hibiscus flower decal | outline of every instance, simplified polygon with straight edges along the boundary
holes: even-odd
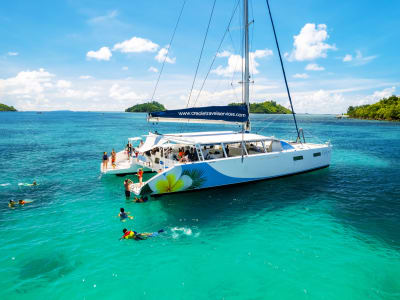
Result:
[[[152,191],[157,194],[176,192],[186,190],[192,186],[193,180],[187,175],[182,175],[182,169],[180,166],[176,166],[165,174],[159,175],[158,178],[149,182],[149,186]]]

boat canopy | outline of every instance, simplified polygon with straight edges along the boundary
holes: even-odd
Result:
[[[225,144],[242,143],[240,142],[250,143],[270,141],[275,141],[281,144],[283,149],[287,150],[294,149],[289,143],[279,140],[274,137],[268,137],[256,134],[230,131],[219,131],[217,132],[203,132],[181,133],[160,135],[149,133],[145,142],[138,150],[141,153],[160,147],[165,148],[172,147],[178,145],[184,146],[185,145],[208,145]]]
[[[246,123],[249,119],[249,115],[248,110],[246,105],[236,105],[234,106],[218,106],[198,107],[176,110],[169,110],[156,112],[152,112],[148,114],[148,122],[169,122],[214,123],[219,123],[242,124]]]
[[[158,147],[167,142],[167,140],[162,137],[164,136],[160,135],[149,133],[144,143],[141,147],[138,148],[138,151],[143,153],[155,147]]]
[[[186,144],[192,144],[205,145],[218,144],[225,143],[223,144],[234,143],[239,143],[243,141],[246,142],[253,142],[269,140],[273,139],[273,138],[251,133],[232,132],[228,132],[217,134],[204,132],[202,135],[182,136],[176,136],[168,135],[167,139],[175,143]]]

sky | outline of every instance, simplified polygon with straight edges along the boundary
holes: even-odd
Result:
[[[164,104],[169,110],[189,106],[223,105],[241,101],[242,90],[241,83],[242,53],[241,49],[242,4],[234,11],[238,0],[187,0],[172,43],[171,38],[185,0],[114,0],[63,0],[51,1],[5,0],[0,2],[0,102],[25,111],[71,110],[78,111],[121,111],[135,104],[147,102],[152,99]],[[350,106],[373,103],[400,91],[400,17],[400,1],[394,0],[374,1],[270,0],[271,7],[295,110],[299,113],[343,113]],[[251,73],[250,102],[273,100],[285,106],[289,105],[265,0],[249,0],[250,28],[250,69]],[[204,39],[204,47],[196,77],[196,71]],[[210,24],[206,40],[205,35],[209,20]],[[160,82],[155,90],[156,82],[160,75]],[[227,26],[232,15],[232,23]]]

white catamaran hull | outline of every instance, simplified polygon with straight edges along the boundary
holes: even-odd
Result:
[[[331,145],[315,145],[312,148],[291,150],[274,153],[265,153],[241,157],[231,157],[223,159],[196,162],[184,164],[178,164],[167,170],[154,176],[142,185],[136,184],[132,185],[132,192],[138,195],[157,195],[201,189],[248,182],[285,176],[310,171],[321,168],[328,167],[330,163],[331,153]]]

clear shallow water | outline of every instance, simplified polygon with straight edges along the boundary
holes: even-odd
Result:
[[[149,127],[143,114],[54,112],[50,113],[0,113],[0,120],[0,170],[0,299],[80,299],[114,298],[181,299],[400,299],[400,124],[396,123],[353,120],[337,120],[331,116],[298,115],[300,126],[323,141],[330,139],[335,147],[330,168],[307,174],[227,188],[164,197],[142,204],[127,202],[123,194],[122,177],[99,178],[99,167],[102,151],[122,148],[128,137],[145,133],[150,128],[163,132],[175,132],[181,130],[181,125],[167,124]],[[253,115],[254,132],[266,126],[262,133],[288,139],[294,136],[291,116]],[[118,241],[123,227],[139,231],[154,231],[164,227],[166,234],[144,241]],[[134,220],[122,224],[116,216],[121,206],[135,216]],[[31,199],[33,203],[11,210],[6,206],[10,199]],[[183,126],[184,131],[220,129],[210,125]],[[30,183],[35,179],[40,185],[36,187],[18,186],[18,183]]]

